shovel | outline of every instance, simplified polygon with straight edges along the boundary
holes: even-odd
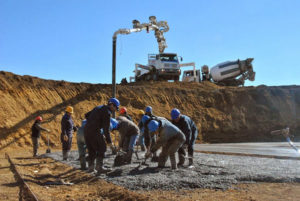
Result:
[[[47,143],[48,149],[47,147],[46,153],[51,153],[51,150],[49,146],[49,134],[47,132]]]

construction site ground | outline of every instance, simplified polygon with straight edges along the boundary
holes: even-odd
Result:
[[[15,176],[10,169],[10,165],[4,156],[4,152],[8,153],[17,167],[17,169],[21,174],[32,190],[37,196],[39,200],[300,200],[300,179],[299,175],[300,169],[300,160],[279,159],[259,157],[196,153],[195,156],[195,167],[191,169],[185,168],[180,168],[176,171],[172,171],[168,162],[167,167],[163,169],[159,169],[154,168],[158,163],[147,162],[148,166],[143,165],[139,167],[139,162],[143,157],[143,153],[139,152],[139,161],[134,155],[132,164],[119,167],[114,167],[112,172],[106,175],[96,176],[92,174],[79,170],[78,152],[73,150],[69,161],[61,161],[61,150],[52,150],[52,154],[46,154],[45,150],[40,150],[41,157],[32,158],[30,150],[23,150],[7,149],[1,151],[1,157],[0,178],[1,187],[0,200],[19,200],[20,184],[17,183]],[[112,166],[113,160],[113,156],[108,152],[105,162],[106,165]]]
[[[76,125],[80,125],[85,113],[91,110],[96,106],[106,104],[112,93],[112,85],[106,84],[72,83],[64,81],[47,80],[29,76],[22,76],[0,70],[0,200],[25,200],[22,186],[9,162],[5,157],[5,153],[9,154],[21,175],[40,200],[223,200],[300,200],[299,161],[291,158],[287,150],[295,151],[287,145],[283,136],[270,134],[271,131],[289,127],[294,142],[300,142],[300,86],[266,86],[232,87],[218,86],[210,82],[195,83],[171,82],[152,82],[130,83],[126,85],[117,85],[116,97],[121,101],[121,107],[126,107],[135,123],[139,122],[138,110],[144,110],[146,106],[151,105],[155,115],[170,118],[170,111],[175,107],[185,114],[192,118],[197,126],[199,133],[196,146],[198,151],[195,155],[195,168],[190,170],[181,168],[176,171],[171,171],[167,162],[167,168],[159,170],[152,168],[157,164],[148,162],[149,166],[142,166],[137,168],[139,164],[134,155],[132,165],[126,165],[115,169],[111,174],[96,177],[78,169],[76,135],[74,134],[72,146],[72,160],[62,164],[61,157],[61,145],[60,138],[62,117],[67,106],[74,106],[74,112],[72,117]],[[46,153],[48,137],[51,150],[51,157],[32,158],[31,126],[38,115],[43,117],[42,126],[52,131],[50,133],[42,132],[41,136],[39,153]],[[235,145],[224,147],[213,143],[244,143],[247,142],[285,142],[280,148],[284,158],[269,156],[258,156],[256,152],[259,147],[251,148],[247,145]],[[109,152],[104,164],[111,166],[113,160]],[[274,151],[272,146],[263,147],[267,153]],[[117,132],[112,132],[113,142],[117,140]],[[234,155],[231,153],[233,149],[242,152]],[[143,158],[142,152],[139,158]]]

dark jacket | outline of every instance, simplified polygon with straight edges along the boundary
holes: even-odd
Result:
[[[76,130],[74,126],[74,124],[71,116],[66,113],[65,113],[61,121],[61,129],[62,135],[67,135],[68,137],[72,137],[74,129],[75,130]]]
[[[191,118],[185,115],[180,115],[179,121],[177,122],[176,123],[173,119],[172,123],[175,125],[185,134],[186,140],[185,144],[189,144],[193,137],[194,140],[197,136],[194,136],[198,134],[196,125],[195,124],[191,119]]]
[[[35,121],[34,124],[33,123],[31,130],[32,128],[32,133],[31,137],[34,137],[39,138],[40,136],[41,131],[47,131],[47,129],[46,129],[41,126],[41,122],[39,121]]]
[[[101,128],[103,130],[107,143],[112,143],[110,133],[109,127],[110,129],[110,123],[111,111],[107,105],[102,105],[96,107],[86,115],[87,117],[87,122],[84,129],[84,135],[94,135],[99,134]]]

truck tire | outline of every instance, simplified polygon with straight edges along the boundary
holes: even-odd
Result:
[[[158,81],[158,76],[155,72],[152,76],[152,80],[157,81]]]
[[[174,81],[179,81],[179,76],[174,76]]]
[[[150,81],[152,78],[151,74],[147,74],[149,75],[146,75],[145,79],[146,81]]]

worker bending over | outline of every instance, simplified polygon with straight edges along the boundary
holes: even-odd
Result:
[[[135,145],[140,132],[140,131],[137,125],[125,117],[121,116],[120,116],[116,119],[118,122],[118,124],[116,129],[119,131],[119,149],[121,149],[125,152],[127,152],[124,162],[128,164],[129,163],[131,163],[132,155],[134,151],[134,147]]]
[[[178,166],[182,166],[184,165],[186,152],[185,150],[186,148],[188,152],[189,162],[189,167],[193,166],[193,160],[194,146],[196,139],[198,135],[198,131],[196,126],[194,122],[192,121],[190,117],[181,114],[179,109],[175,108],[171,110],[171,114],[172,122],[175,125],[185,134],[186,140],[184,144],[178,151],[179,157],[179,161]]]
[[[146,153],[146,157],[152,156],[150,155],[155,152],[162,146],[162,150],[159,156],[158,161],[158,168],[162,168],[165,167],[165,164],[168,158],[168,156],[170,156],[171,166],[172,169],[177,169],[175,154],[181,146],[182,146],[186,139],[184,135],[180,130],[179,128],[178,128],[166,119],[161,117],[160,116],[159,120],[151,120],[148,125],[148,128],[151,135],[157,135],[157,138],[158,137],[156,142],[149,152]]]
[[[105,173],[111,171],[111,170],[103,166],[103,160],[105,155],[106,149],[106,145],[105,140],[109,146],[113,148],[109,127],[110,129],[110,120],[112,112],[118,110],[120,103],[118,99],[114,98],[110,98],[107,105],[101,105],[96,107],[88,113],[87,118],[87,122],[84,128],[84,132],[85,142],[87,146],[89,157],[88,163],[89,167],[88,171],[93,172],[95,167],[94,164],[96,158],[96,168],[97,174]],[[103,129],[103,135],[98,133]]]

